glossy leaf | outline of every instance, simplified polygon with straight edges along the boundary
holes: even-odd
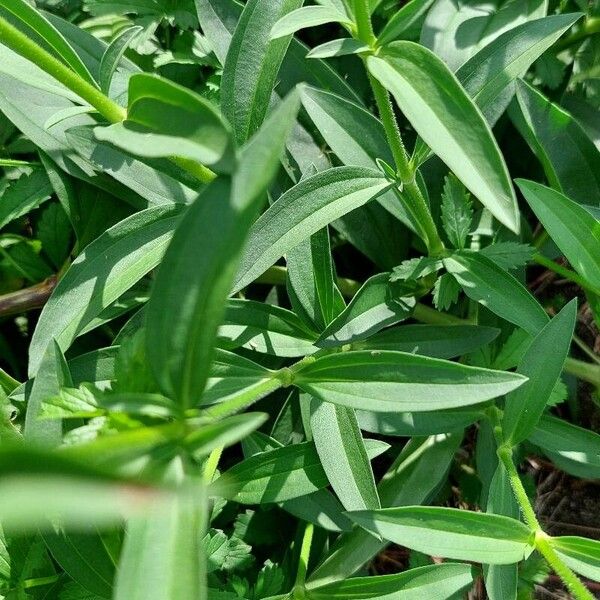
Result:
[[[399,106],[419,135],[469,189],[499,221],[514,231],[519,230],[519,215],[513,188],[508,175],[508,171],[496,142],[485,120],[448,68],[430,51],[412,42],[392,42],[376,57],[368,57],[367,62],[370,72],[391,92]]]
[[[513,104],[511,115],[515,124],[542,164],[547,177],[552,187],[578,203],[600,206],[600,153],[575,119],[560,107],[547,99],[533,87],[520,79],[517,85],[517,102]]]
[[[388,21],[378,37],[378,43],[382,46],[401,38],[404,33],[425,17],[433,3],[433,0],[411,0],[399,9],[392,18]]]
[[[540,221],[574,268],[596,289],[600,289],[600,222],[593,217],[589,212],[561,193],[534,182],[525,180],[518,180],[518,185],[530,206]]]
[[[553,389],[560,377],[569,349],[577,315],[577,301],[573,300],[562,309],[540,332],[534,339],[517,367],[517,372],[528,377],[529,381],[506,397],[502,428],[506,440],[514,446],[526,439],[534,429],[547,404]]]
[[[107,231],[81,253],[58,284],[42,313],[30,346],[30,376],[35,376],[46,347],[53,337],[63,351],[67,349],[80,331],[104,309],[158,264],[170,239],[179,217],[171,208],[157,207],[133,215]],[[99,289],[98,281],[104,282]]]
[[[307,54],[307,58],[328,58],[362,53],[368,50],[368,46],[366,46],[360,41],[353,38],[343,38],[324,43],[314,48]]]
[[[335,9],[327,6],[306,6],[294,10],[286,14],[276,22],[271,31],[271,39],[276,39],[293,34],[302,29],[309,28],[328,23],[339,23],[350,24],[351,22],[347,16]]]
[[[389,281],[390,273],[384,273],[372,277],[360,288],[346,309],[333,320],[321,334],[315,344],[320,347],[340,346],[347,343],[353,343],[364,338],[368,338],[383,328],[409,318],[416,303],[414,297],[394,297],[394,291]]]
[[[129,106],[126,120],[108,127],[95,128],[94,133],[98,140],[108,142],[135,155],[151,158],[170,156],[179,156],[214,166],[218,171],[230,172],[233,159],[233,144],[228,125],[223,121],[218,112],[208,101],[188,89],[156,76],[148,74],[138,74],[132,76],[129,82]]]
[[[521,283],[486,257],[476,253],[464,251],[444,259],[444,266],[455,278],[461,286],[468,297],[482,304],[502,318],[522,328],[529,333],[535,335],[548,323],[548,317],[539,303]]]
[[[466,366],[455,363],[398,352],[386,351],[352,351],[320,357],[297,372],[294,382],[303,390],[325,401],[359,409],[380,412],[413,411],[418,412],[472,405],[502,395],[520,386],[526,379],[519,375]]]
[[[552,546],[567,565],[580,574],[595,581],[600,581],[600,543],[596,540],[575,536],[552,537],[550,541]]]
[[[533,535],[524,524],[511,518],[495,515],[442,507],[402,507],[350,513],[350,517],[360,526],[391,541],[418,551],[461,560],[468,560],[492,564],[510,564],[521,561],[529,555],[533,549]]]
[[[325,600],[329,598],[344,600],[351,598],[362,600],[374,598],[382,600],[409,600],[417,595],[442,600],[449,599],[455,596],[471,584],[473,577],[471,569],[468,565],[456,564],[442,564],[419,567],[400,574],[368,577],[351,578],[345,581],[329,584],[309,592],[307,597],[312,600]]]

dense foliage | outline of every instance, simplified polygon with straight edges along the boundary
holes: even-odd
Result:
[[[534,508],[535,485],[524,458],[539,455],[554,468],[584,480],[600,480],[600,435],[588,427],[600,387],[600,360],[591,347],[600,327],[600,2],[579,0],[409,0],[246,0],[0,0],[0,596],[7,599],[132,600],[388,599],[531,598],[552,570],[573,599],[590,599],[600,576],[600,540],[550,534]],[[377,570],[390,542],[400,558]],[[592,342],[577,334],[585,318]]]

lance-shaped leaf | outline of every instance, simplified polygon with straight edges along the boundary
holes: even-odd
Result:
[[[411,439],[404,447],[377,487],[383,506],[392,506],[411,505],[426,502],[434,496],[446,477],[447,471],[460,444],[463,435],[453,434]],[[352,532],[339,538],[329,555],[311,575],[307,584],[309,589],[345,579],[360,569],[387,544],[361,528],[355,528]]]
[[[212,485],[215,494],[244,504],[255,504],[281,502],[313,493],[328,486],[329,482],[321,464],[315,445],[311,441],[279,448],[258,454],[242,461],[221,475]],[[382,448],[383,443],[374,440],[367,442],[367,451],[371,457],[377,456]],[[390,446],[383,444],[385,450]]]
[[[526,381],[522,375],[466,366],[456,363],[399,352],[385,351],[352,351],[320,357],[299,370],[295,376],[294,383],[305,391],[323,400],[359,409],[380,412],[412,411],[418,412],[472,405],[508,393]]]
[[[221,85],[221,100],[223,113],[232,125],[235,139],[240,146],[257,130],[265,117],[281,63],[286,53],[291,37],[287,36],[276,40],[271,40],[270,33],[273,26],[283,15],[301,6],[303,0],[275,0],[268,2],[257,0],[251,0],[245,6],[238,22],[227,53]]]
[[[463,64],[456,72],[457,78],[490,123],[494,124],[507,107],[515,92],[514,80],[523,76],[530,66],[568,30],[582,16],[579,12],[569,14],[551,15],[523,23],[503,33]]]
[[[534,339],[517,367],[518,372],[528,377],[529,381],[506,397],[502,428],[506,440],[514,446],[526,439],[533,430],[545,408],[553,389],[560,377],[570,346],[577,314],[577,300],[573,300],[562,309],[540,332]]]
[[[421,552],[454,559],[474,561],[489,564],[510,564],[521,561],[533,551],[533,534],[526,525],[514,519],[502,516],[442,507],[401,507],[348,513],[354,522],[371,532],[393,542]]]
[[[330,41],[319,45],[314,48],[307,54],[307,58],[326,58],[356,54],[367,51],[369,48],[362,42],[353,38],[342,38]]]
[[[550,537],[549,542],[566,564],[578,573],[595,581],[600,581],[600,542],[597,540],[575,536]]]
[[[310,403],[310,422],[313,439],[323,467],[330,483],[346,510],[375,509],[381,507],[373,474],[356,417],[353,409],[336,405],[313,398]]]
[[[88,69],[83,61],[59,30],[37,10],[24,0],[0,0],[0,15],[3,11],[18,21],[19,27],[35,40],[41,40],[42,44],[67,66],[90,84],[96,85]]]
[[[117,69],[122,58],[129,45],[133,40],[143,29],[141,26],[134,26],[123,30],[112,40],[102,57],[99,70],[99,84],[102,92],[108,95],[114,73]]]
[[[345,303],[335,282],[335,276],[328,229],[326,226],[306,240],[297,245],[286,254],[287,270],[287,290],[293,310],[312,329],[316,327],[319,331],[325,328],[345,307]]]
[[[367,338],[385,327],[392,325],[410,317],[416,303],[414,296],[394,297],[393,287],[389,281],[390,273],[384,273],[374,276],[367,280],[354,297],[346,309],[332,321],[317,340],[316,345],[320,347],[327,347],[338,346]]]
[[[526,21],[544,16],[547,11],[547,4],[542,0],[530,0],[523,2],[512,2],[508,0],[501,0],[493,5],[487,6],[477,3],[458,4],[451,0],[437,0],[427,16],[421,32],[421,43],[432,50],[439,56],[454,70],[462,64],[480,49],[486,46],[503,33],[511,30]]]
[[[600,206],[600,154],[591,140],[575,119],[559,106],[551,102],[526,82],[519,80],[517,87],[517,97],[510,110],[510,115],[518,129],[540,161],[551,186],[578,203]]]
[[[367,340],[353,342],[352,348],[356,350],[392,350],[428,356],[435,358],[448,359],[467,354],[493,341],[501,331],[491,327],[463,325],[450,326],[416,325],[411,324],[387,329],[371,336]]]
[[[276,22],[271,31],[271,39],[276,39],[293,34],[302,29],[309,28],[329,23],[340,23],[348,25],[352,22],[348,16],[332,7],[324,6],[306,6],[294,10],[288,13]]]
[[[368,57],[367,62],[370,73],[391,92],[399,106],[419,135],[450,168],[465,185],[499,221],[515,232],[519,230],[519,213],[514,192],[503,157],[486,121],[457,80],[442,61],[427,49],[414,43],[405,41],[391,43],[376,57]]]
[[[357,167],[336,167],[303,180],[280,197],[253,225],[233,288],[233,292],[237,292],[262,274],[289,250],[328,224],[379,195],[392,185],[378,171]]]
[[[412,0],[400,8],[388,21],[382,31],[377,37],[378,44],[382,46],[390,43],[401,37],[404,33],[419,22],[427,13],[433,3],[433,0]]]
[[[53,337],[64,352],[75,338],[94,318],[151,270],[158,265],[179,219],[179,214],[170,207],[155,207],[135,214],[111,228],[86,248],[77,258],[60,281],[42,312],[33,336],[29,351],[29,376],[36,375],[44,351]]]
[[[307,596],[311,600],[325,600],[329,599],[344,600],[351,598],[358,600],[376,599],[381,600],[411,600],[417,597],[444,600],[452,598],[471,585],[473,578],[472,568],[468,565],[447,563],[438,565],[430,565],[416,568],[399,574],[367,577],[358,577],[339,582],[335,582],[310,591]]]
[[[126,120],[108,127],[95,128],[94,133],[98,140],[108,142],[135,155],[152,158],[171,156],[180,156],[212,166],[221,171],[230,172],[234,160],[233,141],[229,127],[209,101],[188,89],[154,75],[138,74],[131,77],[129,83],[129,106]]]
[[[485,413],[483,409],[477,410],[477,407],[449,409],[423,413],[417,412],[384,413],[365,410],[356,411],[358,421],[361,429],[368,432],[384,435],[407,437],[429,435],[460,431],[483,418]]]
[[[543,415],[528,440],[539,446],[554,463],[561,469],[577,477],[596,479],[600,479],[600,435],[549,415]]]
[[[281,386],[281,382],[274,377],[274,372],[246,358],[224,350],[218,349],[212,362],[206,386],[201,399],[202,405],[210,405],[225,401],[240,402],[243,407]]]
[[[564,195],[558,192],[533,181],[517,180],[518,185],[530,206],[551,237],[576,271],[582,275],[595,289],[600,290],[600,222],[591,215],[585,208],[581,207]]]
[[[316,349],[313,344],[318,333],[311,330],[292,312],[277,306],[249,300],[242,300],[230,299],[227,303],[224,322],[219,329],[218,335],[220,346],[226,349],[232,349],[240,347],[259,352],[284,357],[293,357],[302,356],[313,353]]]
[[[115,600],[176,600],[184,598],[191,600],[202,600],[205,596],[204,568],[201,541],[204,535],[206,516],[206,500],[203,489],[196,485],[194,498],[176,496],[165,506],[158,507],[145,516],[130,519],[127,525],[124,543],[116,579],[114,596]],[[177,456],[167,468],[164,477],[165,481],[175,485],[185,482],[183,461]]]
[[[189,407],[197,403],[206,384],[218,328],[221,323],[227,298],[248,231],[264,199],[264,193],[277,167],[280,154],[295,118],[299,105],[298,95],[292,93],[272,114],[241,154],[239,166],[233,178],[223,177],[214,180],[187,211],[177,230],[161,264],[146,311],[147,330],[146,334],[147,356],[156,379],[165,395],[177,400],[182,406]],[[261,170],[255,168],[259,156],[262,160]]]
[[[535,335],[548,323],[548,317],[543,308],[525,287],[515,278],[497,265],[491,260],[479,253],[467,251],[463,251],[443,260],[444,266],[453,275],[469,298],[482,304],[502,318],[522,328],[530,334]]]

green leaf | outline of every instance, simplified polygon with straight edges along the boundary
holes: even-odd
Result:
[[[530,206],[553,240],[558,246],[575,270],[579,273],[596,289],[600,290],[600,222],[593,217],[589,212],[561,193],[544,186],[535,182],[519,179],[517,183]]]
[[[371,336],[383,328],[397,323],[410,317],[416,303],[415,299],[411,297],[394,297],[394,291],[389,282],[390,273],[383,273],[371,277],[358,291],[347,308],[330,323],[315,343],[318,347],[333,347],[355,342]]]
[[[340,23],[350,25],[352,22],[346,14],[340,12],[334,8],[326,6],[307,6],[293,10],[285,15],[277,21],[271,30],[270,35],[272,40],[293,34],[302,29],[309,28],[329,23]]]
[[[461,560],[467,560],[491,564],[510,564],[521,561],[533,551],[533,534],[526,525],[514,519],[502,516],[442,507],[401,507],[367,511],[359,511],[348,514],[354,522],[373,533],[396,543],[424,553]]]
[[[307,58],[328,58],[341,56],[345,56],[351,54],[358,54],[367,51],[369,48],[360,41],[353,38],[342,38],[326,42],[315,47],[307,54]]]
[[[227,471],[212,484],[217,495],[245,504],[257,504],[275,502],[281,502],[309,494],[326,487],[329,483],[314,445],[312,441],[283,447],[256,455],[239,463]]]
[[[520,79],[517,84],[517,100],[511,107],[511,118],[542,164],[548,180],[552,187],[578,203],[600,206],[600,153],[575,119],[561,108],[547,99],[534,88]]]
[[[438,277],[434,285],[433,298],[434,306],[441,311],[448,311],[452,306],[458,302],[461,290],[460,286],[454,277],[449,273],[445,273]]]
[[[578,573],[595,581],[600,581],[600,541],[576,536],[561,536],[548,539],[551,545],[568,566]]]
[[[328,228],[323,228],[308,239],[299,244],[286,253],[287,273],[287,290],[293,310],[312,328],[322,330],[345,308],[345,303],[341,294],[335,283],[335,276]]]
[[[146,311],[147,335],[147,355],[155,377],[165,395],[175,399],[185,408],[197,404],[207,380],[218,328],[222,321],[225,301],[229,293],[248,231],[264,200],[264,192],[275,172],[287,135],[291,129],[299,103],[295,94],[291,94],[272,114],[241,155],[239,167],[232,179],[221,177],[211,183],[188,210],[177,230],[161,264]],[[260,172],[256,168],[256,161],[260,162]],[[204,258],[199,264],[198,255]],[[271,141],[267,149],[267,137]]]
[[[0,0],[0,10],[15,20],[28,36],[36,40],[41,40],[44,46],[48,49],[67,66],[90,84],[96,85],[86,65],[61,33],[43,15],[24,0]]]
[[[559,380],[569,350],[577,316],[577,299],[568,304],[545,326],[534,339],[517,367],[517,371],[529,379],[521,388],[507,395],[502,427],[506,441],[514,446],[526,439],[534,429],[547,404],[554,387]]]
[[[101,91],[108,95],[110,89],[113,76],[118,67],[121,60],[130,43],[144,29],[139,26],[133,26],[122,31],[112,40],[102,57],[99,70],[99,83]]]
[[[440,59],[427,49],[414,43],[405,41],[391,43],[376,57],[367,58],[367,65],[372,75],[391,92],[399,106],[419,135],[448,166],[465,185],[499,221],[515,232],[519,231],[519,211],[506,165],[487,123],[457,80]]]
[[[202,425],[197,429],[186,436],[183,443],[194,456],[197,460],[202,457],[207,455],[217,448],[224,448],[232,445],[242,440],[263,424],[267,419],[267,415],[263,413],[246,413],[226,418],[216,423]]]
[[[243,408],[281,386],[281,382],[273,378],[273,372],[250,360],[227,351],[218,349],[215,353],[215,357],[211,365],[206,387],[201,398],[202,405],[211,405],[219,402],[223,402]]]
[[[336,167],[303,180],[280,197],[253,225],[233,288],[234,293],[251,283],[289,250],[336,219],[366,203],[386,190],[391,184],[381,176],[379,171],[357,167]]]
[[[329,481],[346,510],[376,509],[381,506],[377,492],[374,477],[355,414],[353,409],[335,405],[313,398],[310,403],[310,422],[313,439],[322,465]]]
[[[520,24],[504,32],[460,66],[456,72],[456,76],[490,124],[494,124],[507,107],[514,95],[516,88],[514,81],[525,74],[534,61],[538,58],[549,48],[581,17],[580,13],[547,16]]]
[[[29,369],[30,377],[36,374],[48,343],[54,338],[63,351],[67,349],[78,334],[85,326],[158,264],[180,217],[171,207],[157,207],[136,213],[110,229],[91,244],[77,258],[60,281],[43,310],[33,336],[29,351],[30,362]]]
[[[412,0],[402,6],[387,23],[377,38],[378,44],[383,46],[396,40],[402,36],[408,30],[419,22],[427,14],[434,0]]]
[[[222,111],[232,125],[235,139],[239,145],[247,141],[258,128],[265,117],[281,63],[290,42],[291,36],[287,36],[277,40],[271,40],[270,33],[273,26],[281,17],[302,4],[302,0],[275,0],[265,3],[259,0],[250,0],[245,6],[232,38],[223,71],[221,86]]]
[[[454,71],[474,54],[505,32],[513,29],[522,23],[546,15],[547,6],[543,0],[527,0],[516,2],[508,0],[500,0],[489,6],[481,2],[458,4],[451,0],[437,0],[426,18],[421,35],[421,43],[431,49],[447,63]]]
[[[471,232],[473,215],[472,204],[468,194],[460,182],[454,176],[448,175],[445,180],[444,191],[442,197],[441,216],[444,229],[452,245],[456,248],[464,249],[467,237]]]
[[[48,397],[59,395],[61,387],[72,385],[69,371],[63,355],[57,343],[51,340],[43,356],[29,395],[27,403],[27,410],[25,418],[24,435],[27,440],[39,445],[56,446],[62,442],[62,425],[60,420],[50,422],[41,419],[43,403]]]
[[[432,499],[445,479],[450,465],[462,439],[462,434],[433,436],[429,438],[414,438],[407,443],[378,485],[378,492],[383,506],[397,506],[424,503]],[[308,584],[309,589],[345,579],[360,569],[385,547],[386,543],[362,529],[356,527],[352,532],[343,536],[336,542],[328,556],[309,577]]]
[[[276,306],[249,300],[236,300],[230,299],[227,303],[224,322],[218,330],[219,346],[229,350],[240,347],[259,352],[285,357],[296,357],[310,354],[316,350],[313,344],[317,334],[306,327],[295,314],[287,310]]]
[[[596,479],[600,478],[600,435],[549,415],[543,415],[536,427],[529,437],[529,441],[539,446],[552,461],[561,469],[577,477]]]
[[[29,174],[23,175],[3,190],[0,206],[0,228],[4,227],[12,221],[25,215],[31,211],[37,208],[44,202],[49,199],[53,191],[47,176],[43,169],[35,169]]]
[[[367,577],[358,577],[339,582],[335,582],[310,591],[307,596],[310,600],[325,600],[329,598],[343,600],[350,598],[361,600],[375,598],[379,600],[408,600],[416,597],[429,598],[435,598],[441,600],[451,599],[471,585],[473,578],[471,567],[467,565],[457,564],[441,564],[416,568],[399,574]]]
[[[299,370],[293,382],[303,390],[325,401],[359,409],[381,412],[412,411],[431,411],[475,404],[504,394],[518,387],[527,380],[523,377],[515,374],[465,366],[451,362],[399,352],[385,351],[353,351],[320,357]]]
[[[233,143],[229,126],[225,123],[216,109],[203,97],[166,79],[150,74],[136,74],[129,79],[129,101],[127,119],[111,126],[94,128],[94,134],[98,140],[107,142],[135,155],[151,158],[179,156],[212,166],[220,172],[231,172],[234,156]]]
[[[415,412],[383,413],[361,410],[356,412],[361,430],[384,435],[407,437],[438,434],[452,432],[462,432],[465,428],[481,419],[484,415],[483,408],[471,407],[473,408],[464,408],[448,409],[425,413]]]
[[[482,304],[502,318],[522,328],[530,334],[535,335],[547,324],[548,318],[543,308],[524,286],[516,279],[498,266],[492,261],[479,253],[463,251],[443,260],[444,266],[455,277],[468,297]]]
[[[510,270],[525,266],[532,258],[534,253],[533,247],[515,242],[498,242],[485,247],[480,250],[481,253],[490,259],[501,268],[506,270]]]
[[[201,545],[205,527],[206,509],[204,494],[201,488],[195,490],[194,499],[174,497],[169,504],[157,508],[145,517],[131,519],[127,525],[124,544],[115,583],[114,600],[125,600],[202,600],[205,596],[204,569]],[[184,468],[182,459],[176,458],[167,468],[164,477],[175,484],[184,481]]]
[[[285,501],[311,494],[328,486],[329,482],[321,464],[315,445],[311,442],[304,442],[262,452],[244,460],[228,470],[212,483],[211,491],[216,495],[244,504],[260,504]],[[366,443],[368,453],[371,457],[379,455],[382,446],[381,442],[371,440]],[[384,444],[385,450],[389,446]]]

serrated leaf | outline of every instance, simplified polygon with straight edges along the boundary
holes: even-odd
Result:
[[[503,269],[510,270],[524,266],[532,259],[534,252],[534,248],[528,245],[515,242],[498,242],[485,247],[480,250],[481,254],[486,256]]]
[[[441,216],[444,229],[452,245],[456,248],[464,249],[467,237],[471,231],[473,215],[472,203],[463,185],[453,176],[450,175],[445,178],[444,190],[442,197]]]
[[[456,279],[449,273],[445,273],[439,277],[438,277],[434,285],[433,300],[435,306],[438,310],[445,311],[449,310],[451,306],[458,301],[461,288]]]

